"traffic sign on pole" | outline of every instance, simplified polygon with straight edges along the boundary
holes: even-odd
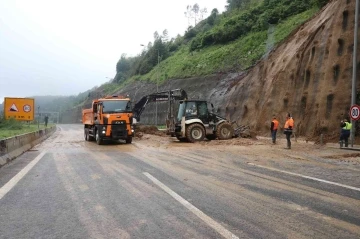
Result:
[[[34,119],[34,108],[35,100],[32,98],[21,98],[5,97],[4,100],[4,114],[6,119],[14,118],[15,120],[22,121],[33,121]]]
[[[350,118],[355,121],[360,119],[360,106],[355,104],[351,106],[349,113]]]

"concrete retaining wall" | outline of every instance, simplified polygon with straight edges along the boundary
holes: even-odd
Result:
[[[0,140],[0,167],[1,167],[12,160],[41,142],[48,138],[52,133],[56,131],[56,126],[44,129],[38,131],[17,136],[5,139]]]

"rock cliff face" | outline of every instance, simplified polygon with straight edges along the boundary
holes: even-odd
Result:
[[[252,68],[245,72],[226,74],[219,74],[203,77],[171,80],[159,86],[159,90],[163,90],[181,88],[186,90],[191,98],[205,99],[213,103],[219,114],[239,123],[250,125],[252,129],[261,133],[268,133],[272,115],[276,115],[282,125],[285,121],[285,112],[290,112],[294,116],[297,135],[314,136],[320,133],[338,132],[340,119],[348,116],[351,98],[352,63],[355,14],[355,1],[349,0],[335,0],[330,2],[315,16],[296,31],[274,50]],[[135,102],[145,95],[156,92],[156,85],[142,82],[127,85],[118,94],[129,94]],[[150,104],[142,114],[141,123],[151,124],[155,122],[155,104]],[[166,115],[166,106],[158,104],[158,123],[163,125]],[[360,75],[360,55],[358,51],[358,75]],[[81,109],[77,109],[77,115]]]

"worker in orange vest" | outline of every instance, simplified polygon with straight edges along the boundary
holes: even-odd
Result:
[[[273,116],[273,119],[271,123],[271,127],[270,130],[271,128],[272,143],[275,144],[276,144],[276,136],[279,123],[276,118],[277,117]]]
[[[286,135],[287,143],[287,148],[285,149],[291,149],[291,143],[290,138],[292,134],[294,127],[294,121],[290,114],[291,113],[287,113],[286,120],[284,127],[284,134]]]

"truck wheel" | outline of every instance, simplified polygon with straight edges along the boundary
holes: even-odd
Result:
[[[132,142],[132,138],[130,135],[126,140],[126,144],[131,144]]]
[[[99,134],[100,130],[96,130],[96,143],[99,145],[101,145],[103,142],[100,136],[100,132]]]
[[[229,123],[224,122],[217,126],[216,136],[221,140],[225,140],[230,139],[232,138],[234,133],[234,129],[232,127]]]
[[[203,141],[201,140],[203,140],[205,136],[205,132],[204,128],[201,124],[195,123],[190,125],[189,125],[186,130],[186,137],[189,142]]]

